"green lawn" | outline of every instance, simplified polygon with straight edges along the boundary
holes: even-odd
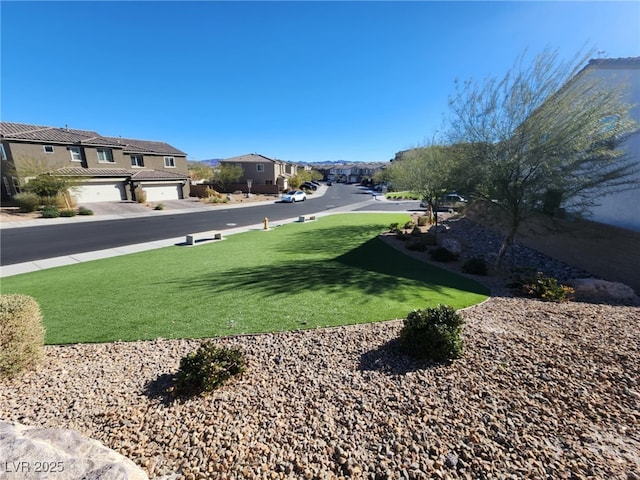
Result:
[[[409,219],[406,214],[342,214],[320,218],[314,222],[288,224],[269,231],[254,231],[233,235],[222,241],[190,247],[177,246],[8,277],[2,280],[2,293],[23,293],[34,297],[41,306],[49,344],[122,341],[162,338],[198,338],[380,321],[403,317],[411,310],[443,303],[459,308],[478,303],[486,298],[488,290],[476,282],[414,260],[387,245],[376,237],[393,222],[403,223]]]

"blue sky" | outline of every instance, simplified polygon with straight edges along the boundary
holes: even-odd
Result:
[[[428,142],[442,126],[447,114],[447,99],[454,91],[454,81],[503,75],[525,49],[535,54],[547,47],[557,50],[564,59],[587,47],[605,51],[608,58],[640,56],[640,2],[437,2],[433,1],[387,2],[294,1],[286,2],[151,2],[30,2],[2,0],[1,5],[1,117],[3,121],[94,130],[103,135],[164,141],[188,153],[188,159],[226,158],[251,152],[293,162],[346,161],[388,161],[398,151]]]

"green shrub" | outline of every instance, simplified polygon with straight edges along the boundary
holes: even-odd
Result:
[[[242,350],[216,346],[213,342],[206,341],[197,350],[187,355],[181,359],[179,370],[174,378],[174,387],[173,394],[181,396],[187,396],[208,393],[223,385],[228,379],[245,371],[246,363]]]
[[[415,224],[411,221],[407,221],[402,228],[406,230],[413,229],[414,225]]]
[[[428,358],[437,361],[459,358],[462,354],[463,344],[461,337],[462,327],[464,320],[451,306],[440,305],[422,310],[414,310],[407,315],[399,335],[399,344],[401,351],[415,358],[424,359]]]
[[[0,295],[0,377],[12,377],[24,370],[33,368],[39,363],[43,356],[43,349],[45,330],[41,321],[41,313],[38,303],[31,297],[19,294]]]
[[[41,201],[38,195],[34,193],[26,192],[22,192],[24,193],[19,193],[13,196],[13,199],[19,208],[19,211],[23,213],[29,213],[37,210],[41,203]]]
[[[154,208],[154,210],[162,210],[164,209],[164,205],[162,203],[158,203]]]
[[[447,249],[443,247],[438,247],[430,252],[431,259],[435,261],[442,262],[448,262],[457,260],[458,256],[454,253]]]
[[[94,215],[94,212],[91,210],[81,206],[80,208],[79,206],[78,213],[80,215],[86,215],[91,216],[89,215]]]
[[[57,207],[50,205],[51,206],[47,206],[42,210],[41,215],[42,218],[56,218],[60,216],[60,212],[58,211]]]
[[[62,217],[75,217],[76,215],[76,214],[75,210],[69,209],[65,209],[67,210],[62,210],[59,212],[59,216]]]
[[[518,278],[509,285],[514,292],[519,295],[529,297],[555,302],[562,302],[571,300],[575,292],[573,288],[560,284],[555,278],[545,276],[541,271],[532,276]]]
[[[390,224],[389,228],[389,232],[392,233],[397,233],[400,231],[399,227],[399,223],[395,222],[395,223]]]
[[[487,275],[488,269],[486,261],[482,258],[475,257],[467,260],[462,266],[462,270],[466,273],[477,275]]]

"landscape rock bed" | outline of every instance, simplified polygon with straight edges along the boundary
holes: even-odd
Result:
[[[235,337],[215,340],[220,345],[241,346],[249,359],[249,371],[210,396],[174,402],[164,392],[183,355],[196,349],[200,341],[178,340],[46,347],[46,363],[41,369],[13,382],[0,383],[0,413],[3,419],[38,426],[70,428],[98,440],[142,466],[155,479],[177,473],[184,478],[636,478],[640,473],[640,361],[640,308],[579,303],[555,304],[526,299],[498,297],[463,311],[466,348],[463,358],[450,364],[417,363],[397,353],[393,344],[401,326],[400,321],[318,330]]]

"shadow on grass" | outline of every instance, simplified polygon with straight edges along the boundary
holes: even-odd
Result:
[[[358,369],[361,371],[378,371],[390,375],[403,375],[413,371],[422,370],[435,367],[447,363],[441,363],[430,360],[417,360],[401,352],[399,348],[399,343],[396,338],[387,342],[375,349],[361,355]]]
[[[355,289],[367,295],[387,296],[399,300],[406,300],[402,291],[408,292],[407,287],[414,289],[426,289],[446,296],[448,288],[479,294],[488,294],[486,288],[474,281],[414,260],[389,246],[376,237],[362,243],[362,236],[359,242],[353,243],[354,248],[332,259],[303,260],[258,266],[245,266],[229,270],[196,274],[189,280],[176,282],[177,288],[197,289],[210,293],[216,293],[239,289],[267,295],[284,295],[306,290],[321,291],[329,294],[338,293],[348,294]],[[302,238],[284,247],[299,253],[302,248],[317,249]],[[322,238],[317,247],[335,253],[337,249],[333,239]],[[341,242],[338,252],[346,250]]]

